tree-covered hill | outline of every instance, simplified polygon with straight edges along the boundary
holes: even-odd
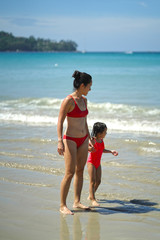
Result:
[[[35,37],[31,36],[29,38],[21,37],[16,37],[11,34],[13,33],[9,33],[2,31],[0,33],[0,51],[67,51],[71,52],[72,51],[76,51],[78,45],[73,41],[66,41],[62,40],[58,42],[56,41],[52,41],[48,39],[46,40],[41,38],[37,38],[37,40]]]

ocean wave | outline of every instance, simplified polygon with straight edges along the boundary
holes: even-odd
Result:
[[[146,117],[147,116],[159,116],[160,118],[160,109],[158,108],[150,108],[138,106],[135,106],[123,104],[103,103],[93,103],[89,102],[88,104],[88,108],[89,108],[91,112],[102,112],[108,114],[116,114],[125,115],[125,114],[129,116],[133,116],[138,115],[136,116],[142,115]]]
[[[18,160],[18,158],[23,159],[35,159],[35,156],[33,155],[27,154],[23,154],[15,152],[8,152],[0,151],[0,156],[2,156],[14,158],[16,157]],[[39,158],[44,159],[44,157],[46,158],[50,158],[48,159],[52,160],[56,161],[57,160],[57,156],[56,154],[46,153],[41,153],[41,155],[39,155]]]
[[[0,166],[6,167],[8,168],[12,168],[21,169],[33,171],[42,172],[48,174],[61,175],[65,173],[60,169],[53,168],[37,165],[23,164],[12,162],[0,162]]]
[[[102,166],[107,166],[108,168],[112,168],[114,167],[120,169],[120,168],[125,169],[131,169],[135,171],[142,170],[140,169],[145,170],[149,170],[158,171],[159,173],[160,169],[155,166],[149,166],[142,164],[129,164],[120,162],[112,161],[102,161]]]
[[[16,99],[12,100],[0,101],[0,107],[3,108],[7,109],[8,108],[23,108],[27,109],[42,108],[52,108],[59,109],[60,105],[62,101],[62,99],[52,98],[23,98],[21,99]]]
[[[141,133],[143,132],[156,133],[160,134],[160,109],[158,108],[147,107],[126,105],[124,104],[102,103],[98,103],[88,102],[89,115],[88,116],[88,124],[91,129],[95,121],[105,122],[110,130],[121,131],[137,132]],[[19,99],[3,101],[0,102],[0,122],[9,122],[17,124],[21,124],[34,125],[38,126],[41,125],[57,125],[58,117],[58,112],[62,99],[50,98],[41,98],[37,99],[29,98]]]
[[[156,154],[160,154],[160,149],[158,149],[154,147],[150,148],[146,147],[141,147],[140,150],[147,153]]]
[[[45,116],[35,115],[30,115],[10,113],[2,113],[4,114],[0,114],[0,121],[4,121],[16,123],[23,123],[31,125],[39,125],[52,124],[56,125],[58,120],[58,117],[52,117],[44,115]]]
[[[36,183],[30,182],[17,181],[15,180],[2,177],[0,177],[0,180],[3,181],[11,183],[19,184],[24,185],[38,187],[54,187],[54,185],[52,184]]]
[[[31,159],[29,158],[34,158],[34,156],[33,155],[29,155],[16,153],[2,152],[0,152],[0,155],[3,156],[15,157],[26,158]]]
[[[52,139],[37,138],[24,138],[20,139],[7,139],[7,142],[13,143],[16,142],[20,143],[18,142],[25,142],[40,143],[38,144],[43,143],[41,144],[48,143],[57,144],[57,141]],[[0,142],[6,142],[6,139],[0,139]]]
[[[98,121],[104,122],[106,123],[109,130],[122,131],[127,132],[125,131],[133,132],[137,132],[141,133],[143,132],[156,133],[160,134],[160,122],[156,121],[136,120],[132,119],[124,120],[120,119],[100,118],[92,118],[88,117],[88,124],[89,128],[92,128],[93,124]],[[42,126],[51,125],[56,126],[58,121],[58,117],[51,117],[44,115],[45,116],[35,115],[36,116],[22,114],[4,113],[5,114],[0,114],[0,121],[3,122],[11,122],[17,124],[19,123],[33,126]],[[67,125],[65,121],[64,126]]]
[[[126,113],[127,115],[130,114],[134,115],[141,114],[145,116],[160,116],[160,108],[149,107],[137,106],[122,104],[116,104],[107,102],[101,103],[95,103],[88,101],[88,107],[89,111],[98,113],[100,112],[110,114],[110,113],[115,114],[119,113],[122,115]],[[14,109],[19,109],[23,110],[27,109],[30,110],[34,110],[39,108],[50,109],[59,109],[63,99],[53,98],[23,98],[21,99],[16,99],[12,100],[0,101],[0,108],[1,110]]]
[[[93,124],[98,121],[104,122],[106,123],[109,130],[113,130],[117,131],[128,132],[148,133],[151,133],[160,134],[160,122],[155,122],[157,121],[151,122],[153,121],[139,120],[130,119],[126,120],[118,119],[98,118],[93,118],[95,119],[89,119],[88,122],[89,127],[92,128]]]

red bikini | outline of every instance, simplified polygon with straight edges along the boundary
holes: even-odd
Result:
[[[77,148],[79,148],[84,142],[88,136],[88,133],[87,135],[81,138],[77,138],[64,135],[63,138],[64,139],[70,140],[75,142],[77,144]]]
[[[74,101],[75,105],[74,109],[71,112],[67,113],[67,117],[77,118],[86,117],[88,113],[87,105],[86,104],[85,99],[84,101],[86,106],[86,110],[82,111],[80,109],[78,106],[78,105],[75,100],[71,95],[69,95]],[[77,148],[79,148],[87,138],[88,137],[88,133],[87,135],[81,138],[77,138],[64,135],[63,138],[63,139],[67,139],[73,141],[77,144]]]
[[[69,95],[74,101],[75,105],[74,109],[70,112],[67,113],[67,116],[70,117],[77,118],[86,117],[88,113],[87,105],[86,104],[85,100],[84,100],[86,108],[86,110],[82,111],[81,111],[76,102],[74,98],[70,95]]]

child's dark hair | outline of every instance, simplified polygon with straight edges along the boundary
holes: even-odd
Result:
[[[74,89],[78,89],[82,83],[83,84],[85,85],[83,86],[87,86],[87,84],[91,83],[92,79],[92,77],[88,74],[84,72],[80,72],[76,70],[73,74],[72,77],[75,78],[73,83]]]
[[[96,137],[98,133],[103,133],[103,132],[107,127],[105,123],[100,122],[96,122],[95,124],[94,122],[93,128],[91,133],[91,137]]]

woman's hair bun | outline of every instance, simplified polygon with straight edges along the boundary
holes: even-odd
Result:
[[[80,76],[80,72],[77,70],[75,70],[75,71],[72,76],[72,77],[77,78],[81,77]]]
[[[74,89],[78,89],[82,83],[83,85],[84,83],[85,88],[92,80],[92,77],[88,74],[84,72],[81,72],[77,70],[75,70],[72,76],[74,78],[73,85]]]

